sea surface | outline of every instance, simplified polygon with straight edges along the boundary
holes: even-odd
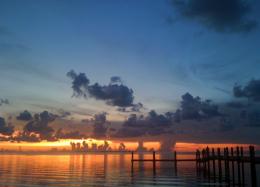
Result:
[[[223,182],[219,183],[217,178],[207,177],[202,173],[197,171],[195,162],[179,162],[176,172],[174,168],[174,163],[170,162],[160,162],[156,163],[156,173],[153,172],[153,164],[150,162],[135,162],[132,171],[131,162],[131,154],[112,154],[68,154],[62,155],[56,154],[47,154],[43,155],[37,154],[0,154],[0,186],[7,187],[24,186],[28,187],[49,186],[95,186],[99,187],[106,186],[118,186],[122,187],[131,186],[181,186],[189,187],[206,186],[227,186],[227,183]],[[245,169],[246,173],[245,186],[250,186],[250,174],[249,166],[246,164]],[[135,158],[149,159],[152,158],[152,154],[144,154],[140,155],[135,155]],[[157,158],[173,158],[172,155],[156,155]],[[179,158],[191,158],[193,155],[178,155]],[[260,186],[260,176],[258,176],[258,183]],[[257,169],[259,175],[260,170],[258,166]]]

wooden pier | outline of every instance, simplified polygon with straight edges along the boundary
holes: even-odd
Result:
[[[229,186],[232,185],[245,186],[245,163],[250,165],[251,187],[257,187],[256,165],[260,163],[260,157],[255,157],[255,150],[254,146],[249,146],[249,155],[245,156],[244,152],[243,147],[229,148],[227,147],[222,150],[219,148],[216,149],[207,147],[207,148],[201,150],[197,150],[195,154],[196,155],[194,159],[177,159],[177,153],[175,150],[173,159],[156,159],[156,153],[154,150],[152,153],[152,159],[134,159],[134,152],[131,153],[131,159],[132,173],[134,166],[134,162],[153,162],[153,173],[156,174],[156,162],[174,162],[174,168],[176,174],[178,166],[177,168],[179,162],[196,162],[196,171],[200,174],[202,173],[204,177],[208,177],[209,180],[213,179],[215,183],[218,180],[219,183],[226,182]]]

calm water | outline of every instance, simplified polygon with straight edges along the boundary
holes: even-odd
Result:
[[[108,154],[104,155],[93,154],[79,155],[0,155],[0,186],[82,186],[189,186],[225,186],[225,184],[218,184],[208,180],[208,179],[196,173],[195,163],[179,163],[177,174],[174,170],[173,163],[157,163],[158,168],[155,177],[153,174],[152,163],[135,163],[133,173],[131,173],[131,155],[127,154]],[[151,155],[142,155],[143,158],[151,158]],[[248,187],[250,180],[246,179]],[[159,154],[157,157],[161,157]]]

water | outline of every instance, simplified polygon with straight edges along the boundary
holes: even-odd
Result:
[[[186,186],[190,187],[201,186],[225,186],[225,184],[214,183],[213,180],[209,181],[209,179],[197,174],[194,162],[178,163],[178,167],[177,174],[174,170],[174,163],[166,162],[157,163],[156,175],[153,174],[152,163],[150,162],[135,163],[133,173],[131,171],[131,154],[87,154],[83,155],[79,154],[71,155],[24,155],[20,154],[14,155],[0,155],[0,186],[51,186]],[[250,184],[249,176],[246,176],[246,185],[249,186]],[[142,155],[141,158],[151,158],[151,155]],[[245,170],[248,170],[247,165]],[[159,154],[157,157],[161,157]]]

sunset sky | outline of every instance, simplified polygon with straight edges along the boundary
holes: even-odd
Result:
[[[0,134],[14,137],[21,136],[25,140],[27,135],[16,135],[23,131],[40,135],[41,139],[48,139],[57,135],[56,131],[61,128],[68,132],[79,131],[75,136],[68,133],[67,137],[80,137],[80,133],[90,136],[93,130],[97,137],[127,137],[160,136],[159,141],[165,137],[173,136],[187,142],[218,142],[253,143],[260,144],[260,109],[259,105],[260,97],[260,31],[258,26],[260,21],[260,2],[256,0],[213,0],[211,5],[207,0],[133,0],[129,1],[115,0],[108,1],[104,0],[75,1],[67,0],[60,1],[52,0],[1,0],[0,5],[0,115]],[[30,114],[23,118],[25,109]],[[39,119],[33,115],[41,113]],[[7,128],[14,125],[13,131]],[[180,113],[176,114],[176,109],[180,109]],[[181,97],[188,92],[187,97]],[[201,97],[198,101],[195,96]],[[176,118],[180,115],[180,121]],[[63,133],[60,137],[66,137]]]

